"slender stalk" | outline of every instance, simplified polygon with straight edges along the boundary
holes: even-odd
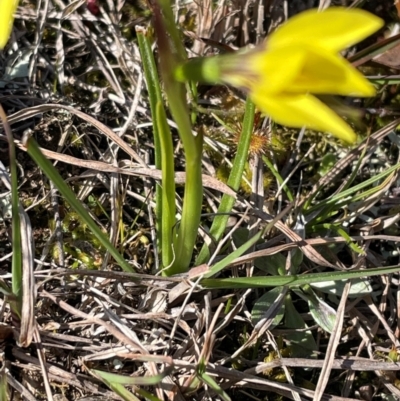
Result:
[[[202,136],[193,136],[189,110],[187,106],[185,85],[175,80],[174,73],[178,65],[185,61],[186,54],[172,14],[171,4],[169,0],[152,1],[155,31],[157,39],[160,61],[161,72],[170,110],[177,125],[179,134],[184,148],[186,161],[186,181],[183,205],[182,216],[174,243],[174,262],[163,271],[166,276],[187,271],[190,264],[200,222],[203,192],[201,174],[202,140]]]
[[[21,227],[20,222],[19,207],[18,186],[16,162],[16,154],[13,136],[12,135],[10,126],[3,108],[0,104],[0,118],[2,121],[5,132],[8,140],[10,160],[11,184],[12,208],[12,243],[13,247],[12,266],[12,292],[16,299],[12,304],[16,310],[13,311],[20,314],[22,305],[22,252],[21,235],[20,231]]]
[[[170,266],[173,262],[174,256],[173,244],[175,239],[175,217],[176,213],[175,198],[174,163],[174,157],[172,139],[171,133],[167,121],[164,108],[160,101],[156,104],[155,117],[156,124],[160,137],[160,142],[162,153],[162,161],[161,165],[162,175],[162,185],[161,190],[162,204],[163,208],[159,211],[161,214],[161,230],[158,232],[161,233],[161,238],[162,264],[163,268]]]
[[[167,121],[158,74],[148,34],[140,28],[137,32],[138,41],[149,95],[150,106],[153,122],[153,128],[155,152],[155,164],[157,169],[161,169],[162,173],[162,186],[157,184],[156,189],[156,229],[158,237],[158,242],[161,248],[162,267],[170,266],[174,259],[173,248],[176,210],[175,201],[174,158],[172,136]]]
[[[250,99],[247,99],[245,112],[240,140],[238,144],[237,152],[229,178],[227,184],[231,188],[236,191],[238,190],[242,179],[245,164],[248,158],[248,154],[251,137],[253,130],[255,107],[253,103]],[[210,234],[214,241],[217,242],[221,239],[226,227],[229,218],[229,214],[233,207],[235,200],[232,196],[226,195],[224,194],[210,230]],[[208,262],[210,256],[210,251],[207,245],[205,243],[196,261],[197,265]]]
[[[155,112],[157,103],[162,101],[162,95],[159,83],[157,69],[150,42],[148,32],[139,26],[136,31],[140,53],[144,71],[145,79],[149,96],[150,109],[154,121]],[[161,169],[161,163],[162,152],[160,142],[160,136],[157,124],[154,124],[153,129],[155,156],[155,166],[157,169]],[[161,226],[162,204],[162,199],[160,186],[156,184],[156,230],[160,233]]]

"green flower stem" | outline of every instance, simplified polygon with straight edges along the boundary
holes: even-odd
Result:
[[[137,32],[138,41],[148,90],[151,112],[154,124],[153,126],[155,153],[155,162],[156,168],[162,170],[162,186],[156,184],[156,229],[161,250],[162,267],[170,266],[174,259],[173,249],[175,218],[176,211],[175,200],[174,157],[172,138],[171,132],[168,126],[156,64],[154,58],[150,40],[147,33],[140,28]]]
[[[190,264],[200,222],[203,191],[201,174],[202,136],[193,136],[189,110],[187,106],[185,85],[175,80],[174,73],[178,65],[183,63],[186,59],[186,54],[173,17],[170,0],[153,1],[154,26],[156,34],[160,60],[160,68],[171,113],[178,127],[178,131],[184,148],[186,163],[186,181],[183,205],[182,216],[174,243],[174,256],[173,263],[169,266],[165,266],[164,275],[170,275],[187,271]],[[163,186],[169,184],[163,182]]]
[[[248,155],[249,148],[251,137],[253,130],[255,107],[252,101],[248,97],[246,104],[242,130],[236,156],[233,165],[227,184],[231,188],[235,191],[239,189]],[[223,195],[218,211],[210,230],[210,234],[214,241],[217,242],[221,239],[226,228],[230,213],[233,207],[235,200],[234,198],[228,195]],[[205,243],[196,261],[197,265],[208,262],[210,256],[210,251],[207,245]]]
[[[157,69],[152,50],[148,32],[141,28],[137,28],[136,31],[144,72],[149,96],[149,101],[152,115],[154,118],[157,103],[162,101],[162,95],[158,77]],[[161,160],[162,154],[160,142],[160,133],[159,135],[157,124],[154,124],[153,129],[154,137],[155,159],[155,166],[157,169],[161,169]],[[159,185],[156,185],[156,230],[160,233],[162,209],[162,202],[161,189]]]
[[[162,209],[158,211],[161,213],[161,230],[157,233],[162,236],[160,238],[162,258],[162,267],[167,267],[171,265],[174,259],[173,246],[175,235],[175,217],[176,213],[175,198],[174,156],[171,132],[168,125],[165,112],[163,105],[161,101],[157,103],[155,113],[155,125],[160,136],[160,142],[162,153],[162,161],[161,165],[162,177],[162,186],[161,190],[162,204]]]
[[[201,57],[189,60],[189,61],[179,66],[175,71],[175,77],[178,81],[183,82],[191,81],[207,83],[217,83],[221,81],[221,73],[220,68],[221,64],[224,60],[228,60],[232,59],[232,54],[229,58],[222,56],[218,56],[206,58]]]

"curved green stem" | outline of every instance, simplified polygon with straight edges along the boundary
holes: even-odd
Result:
[[[186,181],[181,221],[173,245],[174,258],[171,265],[165,265],[163,273],[169,275],[180,273],[187,271],[191,260],[200,222],[203,192],[201,174],[202,141],[202,137],[193,135],[190,114],[187,106],[186,91],[185,85],[177,81],[174,76],[176,68],[186,60],[186,54],[172,14],[171,4],[169,0],[152,1],[154,20],[154,26],[156,34],[160,60],[160,68],[171,113],[178,127],[178,131],[184,148],[186,163]],[[169,183],[162,182],[163,187]]]

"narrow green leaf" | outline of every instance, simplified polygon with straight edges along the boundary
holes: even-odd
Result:
[[[311,315],[316,323],[324,330],[329,333],[332,333],[336,319],[336,311],[330,306],[316,295],[309,286],[305,286],[300,289],[293,289],[294,293],[295,293],[307,302],[310,310]]]
[[[259,241],[263,235],[265,231],[261,231],[258,233],[226,257],[219,262],[212,266],[208,272],[203,277],[207,278],[211,277],[223,269],[230,264],[237,258],[244,254],[248,249]]]
[[[353,187],[336,194],[329,198],[325,200],[320,201],[316,205],[309,208],[306,212],[308,215],[316,210],[321,208],[326,205],[336,204],[339,201],[345,199],[346,204],[350,202],[347,198],[357,193],[351,200],[351,202],[361,199],[377,191],[376,187],[375,187],[360,194],[359,192],[391,174],[400,168],[400,162],[379,174],[375,175],[369,179],[364,181],[357,185]]]
[[[276,287],[262,295],[255,303],[251,313],[251,317],[253,325],[256,325],[260,320],[264,318],[266,313],[273,303],[274,303],[283,289],[280,287]],[[273,320],[269,329],[273,329],[276,326],[282,321],[285,311],[285,304],[282,305],[278,312]]]
[[[163,268],[170,266],[174,259],[173,248],[175,237],[175,226],[176,222],[175,217],[176,213],[175,198],[174,156],[171,132],[168,125],[165,112],[161,102],[157,102],[155,112],[155,120],[160,139],[161,151],[162,155],[161,159],[162,181],[161,186],[162,202],[161,221],[161,242],[162,262]]]
[[[294,331],[286,334],[285,337],[291,342],[290,346],[292,355],[296,357],[309,357],[314,351],[318,349],[314,338],[310,330],[304,330],[296,332]],[[308,327],[301,316],[297,311],[293,304],[290,294],[288,294],[285,300],[285,319],[284,323],[287,328],[298,329],[307,329]]]
[[[365,251],[359,246],[354,242],[352,240],[349,234],[343,229],[341,225],[337,224],[325,223],[321,224],[318,224],[312,227],[314,231],[315,230],[318,230],[320,227],[327,230],[332,230],[338,234],[338,235],[343,237],[346,241],[346,243],[350,248],[352,250],[356,253],[359,254],[365,254]]]
[[[280,186],[284,183],[284,180],[276,169],[272,162],[264,155],[263,154],[262,159],[265,164],[269,169],[274,176]],[[288,198],[289,201],[292,202],[294,201],[294,197],[288,186],[286,184],[283,186],[283,190]]]
[[[207,374],[203,372],[204,373],[198,374],[199,379],[202,381],[206,384],[220,396],[223,400],[227,401],[231,401],[231,399],[227,393],[222,389],[212,377]]]
[[[342,294],[347,281],[338,280],[334,281],[318,282],[310,283],[310,286],[324,293],[336,295],[340,298]],[[372,294],[373,290],[370,284],[367,280],[361,280],[353,279],[351,288],[348,297],[362,297],[369,294]]]
[[[8,391],[7,376],[5,367],[2,367],[0,371],[0,400],[6,400],[10,399],[9,396]]]
[[[104,233],[100,229],[91,217],[85,208],[65,182],[49,160],[43,155],[35,140],[30,137],[28,138],[23,138],[23,142],[26,148],[28,153],[45,174],[54,184],[64,198],[79,215],[83,222],[85,222],[104,248],[108,250],[124,271],[129,272],[134,272],[134,270],[124,259],[112,244]]]
[[[180,273],[186,272],[190,265],[200,223],[203,195],[202,176],[201,172],[202,164],[202,151],[203,139],[201,134],[194,135],[192,131],[191,115],[187,102],[186,86],[175,79],[175,72],[179,64],[184,63],[187,57],[172,11],[170,0],[160,0],[150,4],[153,12],[153,25],[156,33],[159,57],[160,59],[159,66],[170,111],[177,125],[179,135],[182,142],[185,154],[185,163],[186,179],[181,221],[178,224],[176,240],[174,244],[174,260],[171,266],[163,270],[163,274],[167,276]]]
[[[162,401],[157,397],[147,391],[140,388],[136,388],[135,391],[139,395],[147,400],[152,401]]]
[[[145,377],[141,376],[140,377],[136,376],[128,376],[96,370],[91,370],[92,374],[110,383],[124,385],[142,385],[146,386],[155,385],[161,382],[166,375],[170,373],[171,368],[167,368],[161,373],[157,375]]]
[[[138,27],[136,30],[139,48],[149,97],[150,108],[153,121],[156,121],[156,107],[159,102],[162,106],[163,99],[159,79],[159,77],[148,31],[143,29],[142,27]],[[160,185],[156,184],[156,192],[155,196],[156,208],[156,229],[158,236],[159,244],[162,244],[162,235],[161,222],[163,211],[162,194]],[[155,157],[155,165],[157,169],[162,169],[162,162],[161,160],[163,152],[161,145],[160,135],[157,122],[153,126],[154,149]],[[172,138],[170,134],[170,140],[172,143]]]
[[[113,391],[118,395],[125,401],[140,401],[140,399],[133,394],[120,384],[116,383],[110,383],[105,380],[104,379],[104,383]]]
[[[283,286],[286,285],[290,287],[314,283],[341,280],[347,280],[355,278],[367,277],[379,275],[396,273],[400,271],[400,265],[396,266],[382,267],[363,270],[342,271],[338,271],[322,273],[313,273],[301,275],[279,276],[244,277],[227,278],[219,279],[214,279],[206,278],[201,281],[201,285],[205,288],[211,289],[218,288],[230,288],[228,289],[267,287]]]
[[[231,188],[235,191],[239,189],[242,178],[245,165],[248,158],[248,154],[251,137],[254,127],[254,119],[255,107],[251,100],[247,98],[242,130],[238,146],[237,152],[227,184]],[[235,200],[233,197],[224,194],[210,230],[210,234],[214,241],[218,242],[222,237],[225,231],[229,217],[229,214],[232,210]],[[208,261],[210,257],[210,251],[207,245],[204,244],[196,260],[196,264],[199,265]]]

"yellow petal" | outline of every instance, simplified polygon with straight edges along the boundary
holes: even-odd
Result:
[[[290,88],[292,82],[302,71],[306,62],[307,53],[303,49],[290,47],[285,47],[270,51],[260,47],[246,54],[240,55],[241,61],[236,62],[235,67],[232,68],[231,77],[225,81],[236,86],[239,79],[247,79],[247,85],[240,86],[247,86],[251,91],[253,86],[258,90],[262,90],[269,93],[275,93]],[[236,69],[239,73],[235,82],[232,78]]]
[[[323,47],[334,52],[337,52],[362,40],[382,27],[384,23],[381,19],[366,11],[358,9],[348,9],[341,7],[333,7],[321,12],[314,9],[306,11],[295,16],[279,28],[267,38],[267,44],[270,49],[291,44],[310,43]]]
[[[14,12],[16,11],[18,4],[18,0],[0,0],[0,49],[3,49],[7,42],[9,38],[11,31],[14,18]]]
[[[258,107],[278,123],[286,126],[299,128],[305,126],[311,129],[330,133],[348,143],[354,143],[356,140],[356,135],[348,124],[327,106],[315,97],[309,94],[283,94],[272,96],[265,95],[260,91],[251,94],[251,98]]]
[[[304,47],[304,52],[306,52],[305,62],[301,71],[291,85],[287,87],[287,91],[292,92],[309,92],[317,94],[334,94],[350,96],[372,96],[376,93],[373,85],[358,71],[348,62],[339,55],[328,52],[323,48],[315,48],[314,46]]]

